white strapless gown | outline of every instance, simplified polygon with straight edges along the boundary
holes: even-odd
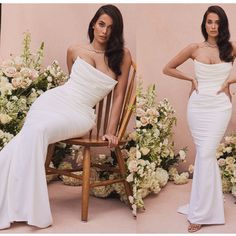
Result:
[[[48,145],[55,142],[66,139],[85,135],[95,124],[95,116],[93,107],[114,88],[117,82],[113,79],[78,57],[73,65],[70,79],[63,85],[48,91],[41,95],[32,105],[27,115],[26,120],[22,129],[5,147],[0,153],[0,164],[1,168],[0,175],[0,229],[6,228],[10,227],[10,223],[16,221],[26,221],[29,225],[33,225],[42,228],[46,227],[52,224],[52,219],[49,201],[44,165]]]
[[[178,210],[179,213],[187,214],[187,218],[191,223],[200,224],[225,224],[221,178],[216,157],[216,150],[225,132],[231,116],[232,105],[228,96],[224,93],[216,94],[225,80],[228,78],[232,68],[232,63],[206,64],[194,60],[196,78],[198,82],[198,87],[199,93],[193,92],[189,100],[187,113],[189,126],[191,131],[196,148],[196,152],[195,165],[192,186],[191,196],[189,205],[182,206]]]

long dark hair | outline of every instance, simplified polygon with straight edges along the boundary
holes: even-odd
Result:
[[[218,35],[216,42],[218,46],[219,50],[219,55],[221,60],[226,62],[230,62],[233,61],[232,51],[233,49],[232,45],[229,40],[230,38],[229,25],[227,16],[225,12],[220,6],[214,5],[215,6],[210,6],[204,14],[201,26],[202,33],[206,41],[208,38],[208,34],[207,34],[205,26],[207,17],[209,13],[213,13],[217,14],[219,18],[219,22]]]
[[[106,14],[110,16],[111,17],[113,21],[111,34],[106,46],[105,53],[106,58],[107,57],[108,61],[108,65],[111,70],[118,76],[121,75],[121,65],[123,60],[124,54],[124,48],[123,27],[123,19],[121,13],[117,7],[113,5],[109,4],[103,6],[99,8],[89,24],[88,32],[89,40],[90,38],[90,43],[93,41],[94,37],[94,32],[93,27],[96,22],[98,19],[102,14]]]

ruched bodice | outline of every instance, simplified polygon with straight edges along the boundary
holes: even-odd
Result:
[[[224,211],[222,191],[221,178],[216,158],[216,150],[225,132],[231,116],[232,105],[228,96],[224,93],[217,94],[225,80],[229,77],[233,63],[207,64],[194,60],[195,72],[195,77],[198,82],[198,94],[195,90],[190,97],[188,103],[187,115],[189,127],[191,132],[196,149],[196,156],[194,166],[194,171],[190,201],[189,205],[182,206],[178,210],[178,212],[186,214],[189,222],[197,224],[225,224]]]
[[[79,57],[77,57],[71,69],[70,77],[66,83],[53,89],[49,90],[43,94],[35,101],[31,107],[30,112],[34,110],[46,110],[57,113],[69,113],[67,114],[77,113],[82,114],[93,120],[95,119],[95,116],[93,107],[113,89],[117,82],[117,81],[113,79],[104,73],[94,67]],[[60,105],[64,109],[58,109]],[[55,106],[55,103],[58,103],[58,106]],[[42,103],[44,105],[42,108]]]
[[[225,80],[229,77],[232,67],[232,63],[225,63],[227,62],[216,64],[207,64],[194,60],[195,72],[195,78],[198,82],[198,94],[195,90],[191,95],[188,106],[191,106],[191,109],[196,111],[207,112],[210,110],[218,111],[222,111],[226,109],[231,109],[232,105],[230,101],[228,96],[224,93],[217,94]],[[207,108],[204,111],[203,108]]]
[[[204,94],[209,94],[207,95],[213,94],[214,96],[217,92],[221,87],[221,86],[227,78],[228,78],[232,68],[232,63],[230,62],[226,63],[226,62],[215,64],[207,64],[200,62],[195,59],[194,61],[195,71],[195,77],[198,82],[198,87],[199,93]]]
[[[113,79],[104,73],[98,70],[88,63],[79,57],[78,56],[72,67],[71,71],[70,78],[66,84],[68,87],[68,96],[72,97],[72,98],[76,97],[76,99],[79,103],[88,105],[88,106],[92,107],[98,103],[107,93],[109,91],[114,87],[117,81]]]

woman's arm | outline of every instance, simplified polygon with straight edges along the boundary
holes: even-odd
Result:
[[[226,81],[227,85],[229,85],[235,83],[236,83],[236,76],[234,75],[230,76]],[[235,59],[236,55],[236,42],[232,42],[233,50],[233,56]]]
[[[132,59],[131,60],[131,55],[128,49],[125,49],[124,58],[121,66],[121,70],[122,74],[117,78],[118,82],[115,88],[114,87],[113,100],[110,117],[106,134],[103,137],[103,139],[107,139],[109,141],[109,145],[110,147],[115,146],[118,144],[118,138],[115,136],[123,105],[126,90],[128,82],[129,73]]]
[[[67,50],[67,66],[69,74],[71,73],[71,69],[74,61],[74,46],[70,46]]]
[[[191,44],[185,48],[181,51],[164,67],[163,72],[165,74],[179,79],[186,80],[192,82],[192,88],[191,93],[192,91],[192,90],[196,89],[197,92],[197,82],[195,79],[188,75],[176,69],[179,65],[183,64],[184,62],[190,58],[194,59],[195,57],[195,53],[198,48],[198,44]]]
[[[227,94],[225,95],[228,95],[230,99],[231,102],[232,100],[232,96],[230,92],[230,88],[229,88],[231,84],[236,83],[236,76],[234,75],[232,75],[223,83],[221,89],[216,93],[218,94],[223,92]],[[235,59],[236,55],[236,42],[232,42],[233,50],[233,56]]]

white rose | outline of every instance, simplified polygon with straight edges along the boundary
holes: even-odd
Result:
[[[157,137],[161,134],[160,133],[159,129],[155,128],[154,132],[154,136]]]
[[[38,71],[33,69],[31,72],[31,79],[34,80],[37,78],[38,78],[39,74]]]
[[[1,65],[2,68],[10,67],[14,66],[14,61],[10,59],[8,60],[4,60]]]
[[[3,71],[6,76],[12,78],[16,75],[17,71],[15,67],[6,67],[6,69],[5,67]]]
[[[183,160],[181,161],[185,160],[186,156],[186,153],[182,150],[179,151],[180,159],[181,160]]]
[[[224,154],[221,152],[217,152],[216,154],[216,158],[218,158],[222,156]]]
[[[163,145],[167,146],[168,144],[168,139],[164,139],[163,144]]]
[[[150,149],[146,147],[143,147],[139,150],[144,154],[142,155],[147,155],[150,151]]]
[[[23,79],[22,77],[18,77],[13,79],[12,80],[11,82],[14,88],[18,88],[21,87],[21,86]]]
[[[230,156],[231,157],[227,157],[226,160],[225,160],[227,165],[231,165],[234,164],[235,160],[234,157]]]
[[[184,172],[179,175],[175,175],[174,178],[174,183],[177,184],[183,184],[187,183],[189,179],[188,180],[189,176],[188,172]]]
[[[146,117],[141,117],[140,119],[142,126],[146,126],[149,122],[149,119]]]
[[[33,81],[28,78],[27,78],[23,79],[23,80],[21,84],[21,88],[25,88],[29,87],[29,86],[32,82]]]
[[[130,171],[131,172],[136,172],[137,170],[137,161],[135,160],[131,160],[128,164],[128,168]]]
[[[137,108],[136,110],[136,114],[138,117],[145,116],[145,111],[141,108]]]
[[[138,150],[136,150],[136,158],[139,159],[141,158],[141,152]]]
[[[48,82],[52,82],[52,77],[50,76],[48,76],[47,79]]]
[[[24,77],[31,77],[31,69],[27,68],[22,68],[20,71],[21,75]]]
[[[132,173],[128,175],[126,179],[128,183],[129,182],[133,182],[133,173]]]
[[[9,123],[12,119],[9,115],[5,114],[0,114],[0,123],[5,124]]]
[[[130,140],[132,140],[136,141],[136,132],[135,131],[131,133],[130,133],[128,137],[129,137]]]
[[[142,166],[145,166],[146,165],[146,161],[142,159],[139,159],[138,164]]]
[[[227,144],[231,143],[232,139],[232,137],[231,136],[227,136],[226,135],[225,140]]]
[[[226,147],[225,150],[225,152],[230,153],[232,151],[232,147],[228,146],[230,147]]]
[[[225,165],[226,163],[225,159],[221,158],[218,160],[218,165],[221,167]]]
[[[139,128],[143,125],[142,124],[141,122],[137,120],[136,123],[136,127]]]
[[[191,166],[190,164],[188,170],[191,175],[194,171],[194,165],[191,164]]]
[[[56,73],[53,68],[50,68],[49,70],[51,75],[54,77],[56,77]]]
[[[128,198],[130,203],[133,204],[134,203],[134,199],[133,196],[129,196]]]

